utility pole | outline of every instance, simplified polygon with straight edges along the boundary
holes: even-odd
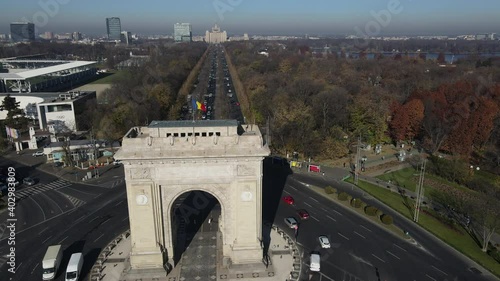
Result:
[[[355,165],[354,174],[355,172],[354,179],[354,184],[357,185],[358,183],[360,167],[360,158],[361,150],[360,152],[361,146],[361,135],[358,139],[356,156],[355,161]]]
[[[423,159],[422,166],[421,164],[420,172],[419,181],[417,185],[416,195],[416,199],[414,215],[414,221],[418,223],[421,205],[424,197],[424,180],[426,163],[426,159]]]

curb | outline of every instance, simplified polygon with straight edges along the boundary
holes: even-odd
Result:
[[[98,281],[102,280],[103,277],[102,273],[105,267],[103,264],[107,261],[109,255],[111,255],[113,249],[123,240],[129,237],[130,235],[130,230],[128,230],[118,236],[103,249],[100,253],[94,265],[93,265],[89,274],[88,280],[91,281]]]

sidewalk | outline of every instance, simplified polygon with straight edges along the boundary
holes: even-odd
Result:
[[[266,270],[263,265],[259,266],[260,270],[249,272],[249,267],[244,267],[240,270],[223,268],[221,263],[217,263],[217,276],[216,280],[237,280],[241,281],[260,280],[266,281],[276,280],[295,281],[299,278],[301,271],[303,271],[300,253],[296,247],[295,242],[282,231],[273,226],[270,233],[271,240],[269,249],[270,263]],[[134,279],[127,279],[123,274],[129,267],[129,255],[131,248],[130,234],[128,231],[112,241],[100,254],[98,259],[94,265],[86,280],[93,281],[115,281],[136,280]],[[180,275],[181,271],[182,263],[179,263],[166,277],[161,279],[141,278],[142,281],[161,281],[186,280]]]

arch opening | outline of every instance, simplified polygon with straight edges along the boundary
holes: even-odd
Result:
[[[181,261],[187,272],[190,265],[196,266],[198,262],[203,262],[203,266],[207,264],[207,257],[215,256],[209,259],[215,266],[217,262],[217,252],[222,250],[218,248],[222,245],[218,241],[222,241],[222,233],[220,230],[222,223],[222,210],[220,201],[214,196],[206,191],[198,190],[183,192],[172,202],[170,215],[172,240],[173,246],[173,256],[174,264],[178,264],[185,255],[187,257]],[[204,258],[195,259],[200,255]]]

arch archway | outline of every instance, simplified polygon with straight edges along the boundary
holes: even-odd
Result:
[[[175,241],[172,228],[176,227],[172,219],[175,201],[184,193],[195,191],[208,193],[218,201],[221,207],[221,216],[218,220],[218,227],[222,235],[222,265],[261,263],[263,252],[261,247],[262,233],[262,192],[263,158],[271,153],[264,143],[257,126],[247,126],[244,130],[236,120],[207,120],[194,122],[188,121],[153,121],[149,127],[133,128],[123,139],[122,149],[115,155],[116,160],[121,160],[125,168],[132,247],[130,257],[131,271],[137,270],[143,272],[147,270],[154,273],[148,276],[161,276],[160,272],[167,264],[176,265],[178,255],[175,250]]]

